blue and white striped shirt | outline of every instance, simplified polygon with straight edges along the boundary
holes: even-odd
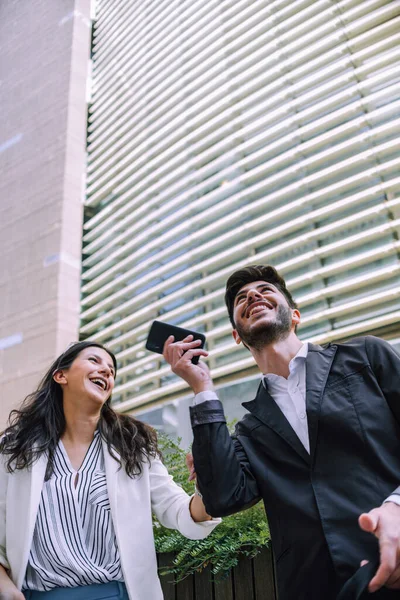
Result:
[[[101,439],[97,431],[78,472],[73,468],[61,439],[57,447],[54,458],[54,471],[50,479],[44,483],[33,538],[23,589],[47,591],[55,587],[74,587],[83,585],[104,583],[123,580],[121,564],[112,521],[108,496]]]

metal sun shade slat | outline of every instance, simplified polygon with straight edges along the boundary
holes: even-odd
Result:
[[[229,343],[230,327],[222,302],[224,281],[233,269],[246,263],[272,260],[285,274],[304,310],[303,330],[308,339],[321,342],[368,331],[392,327],[399,315],[399,251],[400,218],[398,62],[400,9],[395,2],[344,0],[333,5],[329,0],[309,1],[209,2],[99,2],[93,49],[93,101],[90,108],[87,209],[96,212],[85,221],[82,314],[81,334],[108,343],[123,363],[115,392],[120,410],[129,410],[182,395],[185,385],[172,379],[160,359],[144,352],[144,340],[150,321],[162,313],[162,318],[206,330],[211,349],[209,362],[216,379],[253,371],[254,362]],[[187,226],[188,236],[181,237],[182,226]],[[368,294],[368,286],[374,284],[374,293]]]

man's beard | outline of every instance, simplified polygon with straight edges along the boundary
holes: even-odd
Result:
[[[236,325],[236,329],[244,345],[257,351],[261,350],[266,346],[286,338],[290,333],[292,325],[292,316],[291,309],[280,304],[278,307],[275,321],[265,323],[261,326],[253,326],[252,329]]]

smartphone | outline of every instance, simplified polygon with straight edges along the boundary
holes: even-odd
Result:
[[[205,336],[201,333],[190,330],[156,320],[152,323],[146,343],[146,349],[150,350],[150,351],[162,354],[164,343],[170,335],[174,335],[175,341],[180,341],[189,335],[193,335],[193,340],[201,340],[201,345],[197,348],[203,348],[206,340]],[[197,364],[199,360],[199,355],[192,358],[192,364]]]

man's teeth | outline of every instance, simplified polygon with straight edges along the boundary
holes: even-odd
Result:
[[[270,310],[270,307],[266,305],[259,305],[250,310],[249,315],[250,318],[254,312],[259,309],[266,309]]]
[[[106,382],[100,379],[92,379],[91,381],[97,385],[101,387],[102,387],[103,390],[105,390],[107,386],[106,387]]]

